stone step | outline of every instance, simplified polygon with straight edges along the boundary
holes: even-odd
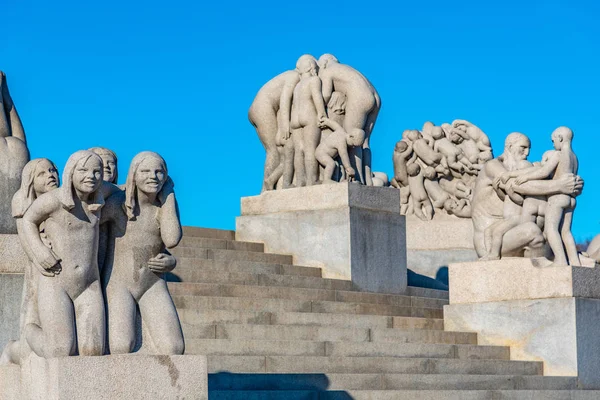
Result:
[[[202,310],[211,309],[229,310],[279,312],[302,312],[325,313],[358,314],[392,316],[416,316],[443,317],[442,310],[416,307],[403,307],[375,304],[341,302],[289,300],[285,299],[230,297],[172,295],[173,301],[178,309],[198,309]]]
[[[380,390],[322,391],[318,390],[292,391],[224,391],[220,390],[214,391],[209,391],[210,400],[319,400],[455,400],[596,400],[600,398],[600,391],[586,390],[457,390],[446,390],[442,392],[435,390]]]
[[[257,355],[274,356],[316,356],[339,357],[387,357],[410,358],[438,358],[479,359],[510,360],[509,347],[466,345],[407,343],[332,342],[312,341],[268,340],[194,339],[187,339],[185,353],[187,354],[226,355],[253,356]]]
[[[262,253],[250,251],[234,250],[193,247],[177,247],[170,250],[173,255],[177,257],[187,257],[205,259],[211,259],[223,261],[245,261],[262,262],[280,264],[293,264],[293,257],[289,255],[285,255],[266,253]]]
[[[180,319],[183,323],[191,325],[228,323],[239,324],[286,325],[332,326],[346,328],[384,328],[413,329],[443,330],[443,319],[390,316],[380,316],[353,314],[333,314],[317,313],[283,312],[274,313],[270,312],[259,312],[228,310],[211,310],[185,309],[178,310]]]
[[[483,360],[469,360],[434,358],[363,357],[329,357],[307,356],[224,356],[208,355],[208,373],[222,372],[239,373],[312,373],[361,373],[375,374],[380,373],[411,374],[447,374],[498,375],[542,375],[543,363],[531,361]]]
[[[194,281],[186,280],[183,282],[190,283],[216,283],[232,285],[278,286],[321,289],[332,290],[344,290],[348,291],[353,289],[352,282],[347,280],[327,279],[319,277],[312,277],[291,275],[267,274],[246,272],[228,272],[216,270],[201,270],[194,271]],[[433,301],[443,301],[445,300],[427,299]]]
[[[424,288],[411,286],[408,286],[406,295],[413,296],[444,299],[449,300],[449,292],[444,290],[440,290]]]
[[[216,390],[241,390],[245,391],[264,390],[393,390],[517,390],[576,390],[578,381],[576,377],[558,377],[503,375],[467,375],[433,374],[340,374],[333,373],[323,374],[247,374],[213,373],[208,376],[209,387],[212,392]]]
[[[238,250],[243,251],[264,252],[264,244],[260,243],[220,239],[198,237],[184,236],[179,244],[176,248],[185,247],[215,249]]]
[[[208,238],[220,239],[229,240],[235,240],[235,231],[209,228],[192,227],[188,226],[183,226],[183,234],[184,236]]]
[[[327,327],[323,326],[283,325],[235,324],[204,324],[194,325],[182,324],[185,339],[219,339],[242,340],[278,340],[282,338],[295,341],[300,340],[325,341],[410,343],[464,344],[477,345],[477,337],[476,333],[458,332],[448,332],[436,330],[404,330],[388,328],[380,329]]]
[[[414,297],[398,295],[391,295],[328,289],[291,287],[210,283],[209,283],[170,282],[169,287],[171,295],[195,296],[239,297],[256,298],[274,298],[313,301],[330,301],[375,304],[409,307],[413,307],[441,310],[446,303],[445,300]]]
[[[189,282],[194,282],[196,272],[203,272],[203,270],[211,270],[235,273],[250,273],[267,274],[294,275],[316,277],[320,278],[322,273],[320,268],[308,267],[284,264],[244,261],[228,261],[183,257],[177,257],[177,266],[174,272],[178,274],[187,274],[183,277],[189,277]]]

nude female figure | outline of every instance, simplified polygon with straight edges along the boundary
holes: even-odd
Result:
[[[23,216],[23,236],[38,270],[45,269],[49,274],[38,274],[38,302],[40,325],[30,324],[26,326],[26,337],[32,349],[38,356],[47,358],[77,355],[93,356],[103,354],[105,337],[105,319],[104,304],[99,277],[98,260],[99,215],[104,202],[100,189],[102,182],[102,159],[90,151],[78,151],[69,157],[63,173],[63,187],[50,191],[37,198]],[[44,222],[44,234],[39,233]]]
[[[290,136],[290,116],[293,91],[300,78],[299,73],[295,70],[290,70],[278,75],[265,84],[258,92],[248,112],[249,120],[254,127],[266,151],[263,184],[262,191],[274,189],[272,174],[282,161],[284,146],[277,146],[278,131],[282,140],[287,140]]]
[[[17,233],[15,222],[11,216],[10,207],[12,196],[19,189],[22,170],[29,159],[29,152],[27,146],[25,133],[19,116],[9,92],[6,77],[4,73],[0,70],[0,233]]]
[[[365,140],[362,146],[351,148],[350,157],[354,159],[357,173],[361,183],[372,186],[371,153],[369,142],[381,105],[380,97],[371,83],[358,71],[347,65],[339,63],[336,57],[330,54],[324,54],[319,59],[319,76],[322,81],[322,91],[326,104],[334,91],[343,93],[347,96],[345,116],[343,127],[348,133],[354,129],[362,129],[365,133]]]
[[[49,159],[41,158],[32,160],[26,164],[23,170],[20,189],[14,194],[12,202],[12,214],[16,220],[17,228],[22,246],[30,261],[25,268],[25,273],[20,314],[20,332],[21,336],[19,340],[9,342],[0,357],[0,365],[9,363],[20,364],[20,360],[26,356],[29,348],[24,328],[29,324],[40,326],[37,303],[37,289],[38,271],[47,276],[54,276],[53,272],[43,269],[35,270],[38,266],[32,262],[34,257],[23,236],[22,217],[37,197],[58,187],[59,183],[58,173],[55,165]],[[39,232],[43,233],[43,223]]]
[[[158,354],[176,355],[184,353],[184,341],[178,316],[162,274],[172,270],[175,265],[165,262],[165,248],[175,247],[182,238],[182,230],[172,181],[168,175],[166,164],[161,156],[152,152],[141,152],[133,158],[128,174],[125,191],[116,193],[108,199],[102,215],[102,222],[109,223],[110,232],[109,243],[114,252],[108,252],[102,273],[107,303],[110,354],[132,353],[136,344],[136,304],[139,308],[141,317]]]

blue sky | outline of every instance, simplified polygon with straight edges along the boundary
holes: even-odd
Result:
[[[143,2],[106,0],[101,2],[2,0],[2,39],[0,43],[0,68],[7,73],[12,94],[25,125],[32,156],[52,158],[61,170],[71,152],[94,146],[107,146],[119,154],[120,180],[124,179],[131,158],[141,150],[154,150],[165,156],[175,182],[184,224],[234,229],[240,198],[260,193],[264,152],[246,113],[259,87],[278,73],[294,68],[296,59],[303,54],[332,53],[368,76],[380,93],[383,106],[371,140],[374,170],[392,172],[392,148],[405,128],[418,128],[428,119],[438,124],[458,118],[470,120],[490,135],[496,155],[501,154],[504,137],[513,130],[525,133],[534,141],[530,160],[536,160],[551,146],[550,133],[559,125],[568,125],[576,132],[574,145],[586,184],[575,214],[574,234],[580,240],[600,233],[600,168],[597,164],[600,79],[597,72],[600,59],[600,5],[593,1],[435,1],[407,2],[399,1],[275,2],[197,1]]]

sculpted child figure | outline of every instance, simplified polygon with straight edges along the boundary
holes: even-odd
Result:
[[[105,337],[105,316],[103,296],[99,279],[98,256],[99,215],[104,202],[100,189],[103,169],[100,157],[90,151],[78,151],[69,157],[63,173],[63,187],[43,194],[33,202],[23,217],[22,226],[25,247],[31,251],[32,260],[38,271],[47,271],[38,275],[37,303],[39,310],[40,325],[28,324],[25,329],[25,336],[36,354],[45,358],[78,355],[92,356],[103,354]],[[44,222],[43,235],[39,229]]]
[[[355,171],[351,166],[348,154],[348,147],[361,146],[364,139],[364,132],[360,129],[355,129],[348,134],[340,124],[328,118],[324,118],[322,124],[333,131],[317,148],[316,153],[316,157],[319,163],[325,168],[324,172],[323,183],[336,183],[332,178],[336,165],[335,158],[339,155],[346,172],[347,179],[350,181],[355,177]]]
[[[410,193],[413,206],[413,213],[421,220],[427,221],[432,219],[434,210],[424,185],[424,177],[420,167],[417,163],[413,163],[408,166],[407,172],[408,170]]]
[[[118,179],[117,158],[116,154],[111,150],[107,148],[101,147],[93,147],[88,150],[98,155],[102,159],[103,165],[103,180],[106,182],[111,183],[116,185]]]
[[[581,265],[571,229],[573,214],[576,204],[576,197],[565,194],[553,194],[548,197],[548,202],[545,212],[544,234],[553,252],[555,266],[570,265],[577,266]],[[558,180],[566,176],[576,175],[578,170],[578,160],[572,149],[573,131],[566,127],[558,127],[551,136],[555,151],[545,153],[545,160],[541,166],[534,166],[523,170],[511,171],[507,177],[515,178],[515,184],[519,185],[533,180],[546,179]]]
[[[317,183],[319,172],[319,165],[314,155],[321,139],[321,123],[326,116],[325,103],[321,91],[322,87],[320,79],[317,75],[317,64],[315,58],[309,55],[302,55],[297,62],[297,69],[300,74],[300,81],[294,89],[290,125],[295,148],[294,163],[294,168],[296,172],[296,186],[313,185]],[[290,175],[284,173],[284,181],[290,182]]]
[[[171,355],[184,354],[184,341],[178,316],[162,274],[171,271],[174,267],[173,258],[165,253],[166,248],[175,247],[182,238],[182,230],[172,181],[169,177],[164,159],[155,152],[141,152],[133,158],[128,174],[125,191],[116,193],[108,199],[102,215],[102,222],[110,223],[109,245],[115,252],[108,252],[102,273],[107,301],[109,340],[110,354],[120,354],[133,352],[136,344],[136,304],[139,308],[142,320],[157,353]]]
[[[22,246],[30,261],[25,268],[25,273],[20,314],[20,332],[21,336],[19,340],[9,342],[0,357],[0,365],[11,363],[19,364],[21,359],[27,355],[29,347],[25,333],[25,327],[31,323],[39,328],[40,324],[37,303],[37,287],[38,273],[48,276],[53,276],[54,272],[48,271],[33,263],[34,257],[23,235],[22,222],[23,216],[35,199],[45,193],[58,187],[59,181],[57,169],[53,162],[45,158],[33,159],[26,164],[23,170],[20,189],[14,194],[12,202],[12,214],[16,221],[17,228]],[[43,222],[40,227],[40,234],[45,237]],[[38,354],[44,349],[37,349]]]

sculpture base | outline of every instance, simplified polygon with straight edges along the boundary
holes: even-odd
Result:
[[[444,327],[448,331],[478,332],[478,345],[489,345],[510,346],[511,360],[544,361],[544,375],[557,376],[578,376],[581,386],[587,389],[600,389],[600,337],[598,333],[600,326],[600,289],[598,285],[599,268],[570,267],[550,267],[548,260],[538,259],[514,258],[496,261],[455,264],[449,265],[450,279],[450,305],[444,306]]]
[[[0,273],[0,354],[9,340],[15,340],[19,338],[19,329],[20,313],[23,285],[24,274],[8,274]]]
[[[474,261],[478,258],[473,246],[473,227],[471,218],[461,218],[437,213],[432,221],[423,221],[412,215],[406,217],[407,230],[406,234],[407,248],[407,266],[415,273],[439,280],[448,285],[447,274],[447,268],[450,263]]]
[[[15,398],[5,397],[11,400],[62,400],[131,399],[208,399],[207,364],[205,356],[166,356],[114,355],[98,357],[69,357],[45,359],[33,355],[28,357],[21,369],[20,396]],[[0,367],[0,375],[10,377],[9,381],[14,385],[15,366]],[[0,396],[15,392],[13,388],[5,387],[0,392]]]
[[[25,267],[29,262],[27,256],[22,248],[18,235],[14,234],[0,234],[0,273],[24,273]]]
[[[264,243],[266,252],[292,255],[295,264],[322,268],[323,277],[351,280],[358,289],[372,292],[387,293],[404,293],[407,285],[405,227],[405,217],[399,214],[400,202],[397,190],[392,188],[369,187],[353,183],[341,183],[265,192],[258,196],[241,198],[241,217],[236,218],[236,240]]]

